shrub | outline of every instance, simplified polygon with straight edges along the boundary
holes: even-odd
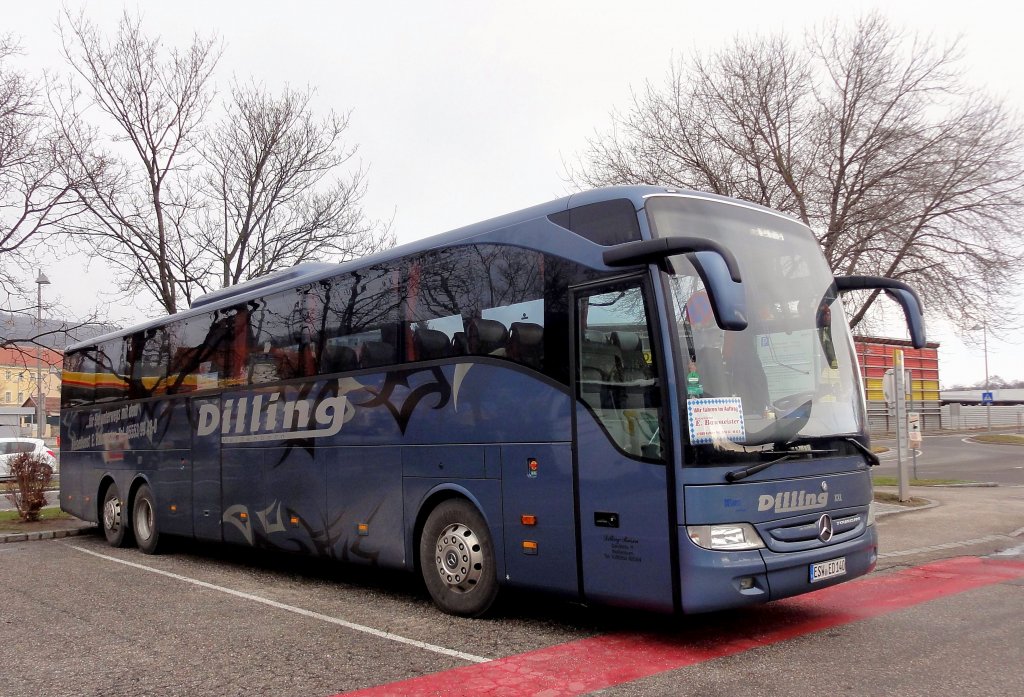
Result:
[[[52,467],[39,457],[31,453],[21,453],[9,461],[11,479],[3,483],[5,495],[15,507],[23,521],[28,522],[38,520],[40,512],[46,502],[45,491],[49,485],[53,474]]]

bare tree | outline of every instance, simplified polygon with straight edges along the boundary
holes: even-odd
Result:
[[[121,291],[147,291],[170,314],[199,294],[312,259],[345,259],[395,244],[388,225],[366,220],[360,205],[367,188],[364,168],[346,169],[356,151],[344,141],[349,116],[331,113],[319,120],[310,107],[312,92],[287,89],[275,97],[259,86],[233,87],[221,121],[211,125],[212,76],[222,50],[214,39],[195,37],[183,52],[143,35],[140,18],[124,13],[114,37],[108,41],[84,15],[65,13],[60,26],[64,55],[83,87],[69,86],[61,109],[63,130],[78,169],[88,174],[88,182],[77,192],[90,213],[65,228],[88,243],[90,252],[118,268]],[[114,126],[114,150],[79,107],[81,96]]]
[[[76,322],[36,322],[37,315],[54,312],[52,303],[40,308],[29,281],[26,288],[25,279],[34,275],[38,254],[50,250],[51,235],[82,210],[74,191],[79,181],[70,176],[76,171],[68,166],[69,156],[48,106],[42,98],[39,83],[9,65],[20,51],[12,37],[0,35],[0,348],[14,348],[29,352],[28,346],[62,346],[80,330],[87,330],[95,321],[94,315]]]
[[[1000,102],[966,86],[959,67],[962,56],[957,43],[944,47],[896,29],[875,13],[846,28],[833,21],[810,33],[800,48],[782,36],[739,39],[715,54],[677,61],[664,85],[646,84],[626,113],[614,113],[612,132],[594,136],[567,176],[576,186],[621,183],[652,183],[707,190],[752,201],[792,214],[814,230],[835,274],[879,274],[901,279],[919,288],[931,313],[947,316],[963,328],[1011,312],[998,289],[1011,288],[1024,263],[1018,219],[1024,205],[1020,120]],[[855,296],[849,313],[852,326],[862,321],[878,294]]]
[[[113,40],[109,40],[81,13],[73,16],[67,9],[59,25],[64,57],[83,82],[87,99],[113,126],[113,139],[120,151],[114,152],[104,146],[100,137],[75,110],[66,112],[75,118],[65,120],[64,127],[79,159],[77,164],[90,176],[78,192],[90,215],[71,230],[85,238],[94,253],[117,268],[122,291],[149,291],[168,314],[177,311],[181,294],[188,298],[196,277],[202,275],[201,251],[184,227],[197,204],[191,178],[196,162],[195,144],[212,95],[210,80],[222,50],[214,39],[196,36],[185,50],[164,47],[160,39],[143,35],[140,17],[123,14]]]
[[[387,225],[367,221],[360,206],[366,190],[366,170],[360,167],[346,173],[344,169],[357,151],[343,139],[349,126],[349,115],[330,114],[318,119],[311,110],[312,90],[299,91],[286,87],[277,97],[268,93],[261,85],[233,86],[224,118],[209,132],[204,144],[205,167],[202,178],[207,211],[199,226],[201,245],[212,252],[215,277],[206,280],[226,287],[300,262],[328,258],[342,260],[370,253],[395,244]]]
[[[7,294],[23,291],[19,280],[31,263],[25,252],[41,239],[45,231],[60,224],[64,217],[74,212],[74,196],[71,183],[62,176],[60,144],[53,131],[52,123],[39,99],[38,86],[25,75],[7,67],[8,59],[17,53],[17,48],[10,38],[0,36],[0,290]]]

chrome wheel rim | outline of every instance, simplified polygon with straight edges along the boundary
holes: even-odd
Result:
[[[468,592],[476,586],[483,574],[483,554],[479,538],[470,528],[460,523],[454,523],[447,526],[438,537],[435,546],[435,562],[438,573],[442,581],[450,590],[460,593]]]
[[[146,541],[151,538],[155,527],[155,514],[152,505],[148,499],[141,499],[136,503],[135,514],[135,527],[137,537]]]
[[[120,500],[116,496],[107,500],[104,505],[103,514],[103,520],[105,529],[115,533],[119,531],[121,526],[121,517],[122,509]]]

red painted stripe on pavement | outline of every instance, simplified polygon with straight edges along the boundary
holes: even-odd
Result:
[[[667,635],[626,633],[598,636],[474,665],[347,693],[351,697],[444,695],[449,696],[502,695],[559,697],[582,694],[786,640],[806,634],[893,612],[935,599],[1010,580],[1024,578],[1024,563],[1000,560],[965,557],[941,561],[889,574],[871,576],[765,606],[779,612],[778,625],[761,630],[740,613],[721,615],[724,624]]]

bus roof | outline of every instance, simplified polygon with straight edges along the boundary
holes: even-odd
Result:
[[[68,346],[68,352],[96,345],[102,342],[164,325],[172,317],[176,320],[198,315],[223,307],[231,307],[274,292],[299,285],[316,282],[339,274],[434,249],[466,244],[472,241],[487,242],[487,234],[580,206],[618,199],[629,199],[638,211],[643,207],[645,197],[661,194],[681,194],[736,203],[735,199],[714,194],[661,186],[634,185],[605,187],[582,192],[401,245],[368,256],[337,263],[314,262],[302,264],[199,296],[187,310],[161,317]],[[747,206],[762,208],[755,204],[743,202]],[[778,213],[768,208],[763,208],[765,212]]]

